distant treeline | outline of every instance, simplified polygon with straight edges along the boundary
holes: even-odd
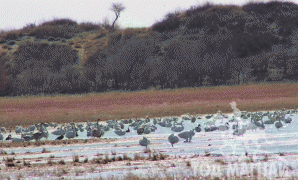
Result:
[[[228,85],[234,85],[257,82],[288,81],[297,81],[298,69],[297,51],[298,41],[298,21],[294,12],[298,12],[298,5],[290,2],[271,1],[266,3],[262,2],[249,2],[243,6],[206,4],[201,6],[193,6],[186,10],[167,14],[164,20],[157,22],[148,28],[132,28],[122,29],[116,25],[114,30],[108,23],[101,24],[83,23],[79,24],[69,19],[55,19],[40,25],[30,24],[20,30],[2,31],[0,35],[0,96],[14,96],[23,94],[84,93],[93,91],[100,92],[111,90],[136,90],[161,87],[170,88]]]

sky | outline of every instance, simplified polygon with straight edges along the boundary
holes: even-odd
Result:
[[[102,23],[106,17],[108,19],[111,25],[116,17],[115,13],[110,8],[112,7],[112,3],[122,3],[126,9],[120,13],[120,16],[117,21],[118,25],[123,28],[149,27],[154,24],[154,23],[163,19],[167,13],[177,10],[185,10],[195,5],[201,5],[206,3],[206,1],[192,0],[0,0],[0,29],[3,30],[19,29],[31,23],[38,25],[43,22],[52,20],[55,18],[69,18],[79,23],[83,22]],[[207,1],[216,4],[227,4],[242,5],[248,2],[248,0],[239,0],[233,3],[233,0],[211,0]],[[268,0],[264,0],[261,2],[268,2]]]

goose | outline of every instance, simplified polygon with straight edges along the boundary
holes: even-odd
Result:
[[[144,132],[144,128],[139,128],[137,131],[138,135],[140,135]]]
[[[140,140],[139,143],[141,146],[146,146],[146,149],[149,144],[150,144],[150,140],[145,137],[142,137],[144,138]]]
[[[274,124],[275,126],[279,131],[279,128],[283,127],[283,123],[282,125],[280,118],[278,116],[278,122],[277,120]]]
[[[5,140],[11,140],[12,138],[10,133],[6,138]]]
[[[117,136],[122,136],[126,134],[126,131],[122,130],[115,130],[115,132],[114,130],[115,134],[119,135]]]
[[[229,123],[227,122],[226,121],[225,125],[221,125],[217,127],[219,129],[217,130],[224,131],[225,131],[229,129]]]
[[[21,136],[25,141],[29,141],[34,139],[30,136],[24,136],[24,134],[22,134]]]
[[[190,142],[193,136],[195,135],[194,130],[195,129],[189,131],[185,131],[178,134],[179,137],[187,140],[184,142]]]
[[[199,123],[197,127],[195,127],[195,131],[197,132],[201,132],[201,125]]]
[[[6,132],[6,128],[2,126],[4,125],[2,123],[1,132],[7,133]]]
[[[128,129],[126,131],[127,133],[130,132],[129,126]]]
[[[208,115],[204,118],[208,119],[211,119],[213,117],[213,113],[212,115]]]
[[[21,138],[12,138],[11,140],[14,142],[24,142],[23,136],[21,134]]]
[[[171,144],[173,148],[173,144],[178,143],[179,142],[179,138],[176,136],[173,135],[175,134],[171,134],[168,138],[168,140]]]
[[[43,132],[38,132],[33,134],[31,137],[34,139],[36,140],[34,141],[39,141],[43,136],[44,138],[44,132],[42,131]]]
[[[58,136],[55,140],[62,140],[64,137],[63,133],[62,135]]]

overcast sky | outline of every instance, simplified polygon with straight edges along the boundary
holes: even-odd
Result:
[[[57,18],[69,18],[79,23],[84,22],[102,23],[106,16],[108,18],[111,25],[116,16],[114,12],[110,10],[112,3],[121,3],[127,8],[122,12],[121,12],[117,22],[122,28],[131,27],[149,27],[155,22],[164,18],[167,13],[172,12],[179,9],[184,10],[189,8],[193,5],[203,4],[207,1],[191,0],[0,0],[0,29],[10,30],[11,29],[18,29],[30,23],[35,23],[38,25],[43,22]],[[208,2],[212,2],[216,4],[232,4],[232,0],[211,0]],[[248,1],[246,0],[237,0],[238,5],[242,5]],[[263,1],[267,2],[268,0]]]

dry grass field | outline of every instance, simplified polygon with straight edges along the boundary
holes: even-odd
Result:
[[[164,90],[150,90],[135,92],[117,92],[97,93],[73,96],[71,95],[59,95],[52,97],[47,96],[31,97],[7,98],[0,98],[0,124],[2,124],[8,129],[12,129],[17,125],[27,126],[41,121],[45,122],[68,123],[72,121],[79,122],[94,121],[99,118],[104,121],[111,119],[124,119],[144,117],[179,116],[186,113],[195,114],[209,114],[216,113],[219,109],[224,113],[231,113],[232,110],[229,104],[232,101],[236,101],[238,108],[244,111],[254,111],[275,110],[284,108],[291,109],[297,109],[298,91],[298,84],[288,83],[275,83],[267,84],[264,83],[260,84],[254,84],[234,86],[209,87],[201,88],[191,88]]]

